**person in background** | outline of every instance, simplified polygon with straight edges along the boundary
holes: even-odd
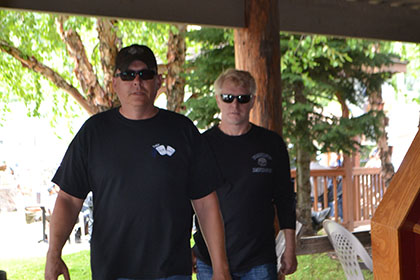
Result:
[[[230,279],[225,249],[223,225],[216,193],[213,189],[220,183],[220,176],[213,156],[206,142],[191,121],[182,115],[154,107],[154,100],[162,82],[162,76],[158,74],[156,59],[151,49],[146,46],[136,44],[121,49],[116,57],[113,87],[121,103],[120,107],[94,115],[86,121],[71,143],[53,179],[60,188],[51,221],[50,239],[45,270],[45,280],[55,279],[62,274],[66,280],[70,279],[69,272],[61,256],[62,249],[73,227],[84,200],[89,192],[93,192],[93,229],[91,239],[91,266],[93,279],[163,279],[178,280],[191,279],[191,252],[190,248],[192,205],[200,223],[210,254],[215,274],[213,279]]]
[[[249,118],[251,109],[255,101],[256,84],[254,79],[248,72],[230,69],[220,75],[214,83],[215,94],[218,106],[221,112],[221,120],[220,124],[203,133],[214,153],[224,179],[224,184],[217,188],[217,192],[224,221],[226,236],[226,247],[232,279],[262,280],[278,278],[275,244],[274,213],[277,210],[280,229],[285,231],[286,247],[281,259],[281,269],[279,274],[292,274],[297,267],[295,236],[296,219],[295,204],[295,195],[290,175],[290,169],[288,151],[282,138],[276,133],[250,123]],[[202,227],[198,226],[194,238],[193,256],[196,262],[197,279],[202,280],[212,279],[214,272],[211,267],[212,261],[206,246]]]

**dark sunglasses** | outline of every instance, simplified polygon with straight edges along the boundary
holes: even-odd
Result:
[[[253,95],[240,95],[224,94],[220,94],[222,101],[226,103],[231,103],[234,101],[235,97],[239,103],[243,104],[247,103],[251,100],[252,96]]]
[[[126,71],[115,74],[116,77],[120,77],[122,81],[132,81],[135,79],[136,75],[139,75],[139,78],[142,80],[149,80],[153,78],[156,74],[156,72],[152,70],[147,69],[143,69],[143,70],[136,71],[132,70],[126,70]]]

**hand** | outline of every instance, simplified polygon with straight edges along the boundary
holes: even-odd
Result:
[[[61,256],[49,256],[47,253],[47,259],[45,269],[45,280],[57,280],[59,275],[63,275],[65,280],[70,280],[70,277],[68,269],[66,265],[62,259]]]
[[[297,260],[296,255],[294,252],[286,250],[283,254],[281,258],[281,264],[280,273],[284,275],[286,275],[291,274],[295,272],[297,268]]]

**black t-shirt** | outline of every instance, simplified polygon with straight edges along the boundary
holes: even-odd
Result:
[[[192,209],[190,199],[198,199],[212,192],[221,181],[213,155],[204,139],[190,120],[183,116],[166,110],[160,110],[155,117],[145,120],[130,120],[123,117],[116,108],[96,115],[87,120],[70,145],[58,170],[53,179],[66,193],[84,199],[89,191],[93,191],[94,213],[94,222],[91,243],[91,255],[92,275],[94,279],[137,278],[159,278],[174,275],[191,275],[191,258],[190,245]]]
[[[295,206],[295,197],[290,175],[289,156],[284,142],[278,134],[252,124],[251,130],[246,134],[239,136],[226,136],[217,126],[204,133],[214,153],[224,179],[224,183],[221,187],[217,188],[217,192],[225,226],[227,254],[231,272],[243,272],[255,266],[267,263],[276,263],[274,223],[274,204],[279,214],[279,224],[281,229],[289,228],[294,230],[296,221]],[[199,227],[194,237],[196,244],[194,251],[197,257],[210,265],[210,258]]]

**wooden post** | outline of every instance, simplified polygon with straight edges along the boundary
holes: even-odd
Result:
[[[256,101],[253,109],[251,112],[251,121],[256,124],[268,128],[282,135],[282,112],[280,70],[280,43],[278,9],[278,0],[245,0],[246,20],[247,24],[246,28],[235,29],[234,33],[235,41],[235,61],[237,69],[245,70],[250,72],[256,80],[257,88]]]
[[[342,188],[343,194],[342,198],[343,200],[343,224],[349,231],[353,231],[354,227],[354,214],[353,205],[354,199],[353,197],[354,189],[352,177],[353,163],[351,157],[348,155],[344,155],[343,166],[345,171],[345,175],[343,179],[343,190]]]

